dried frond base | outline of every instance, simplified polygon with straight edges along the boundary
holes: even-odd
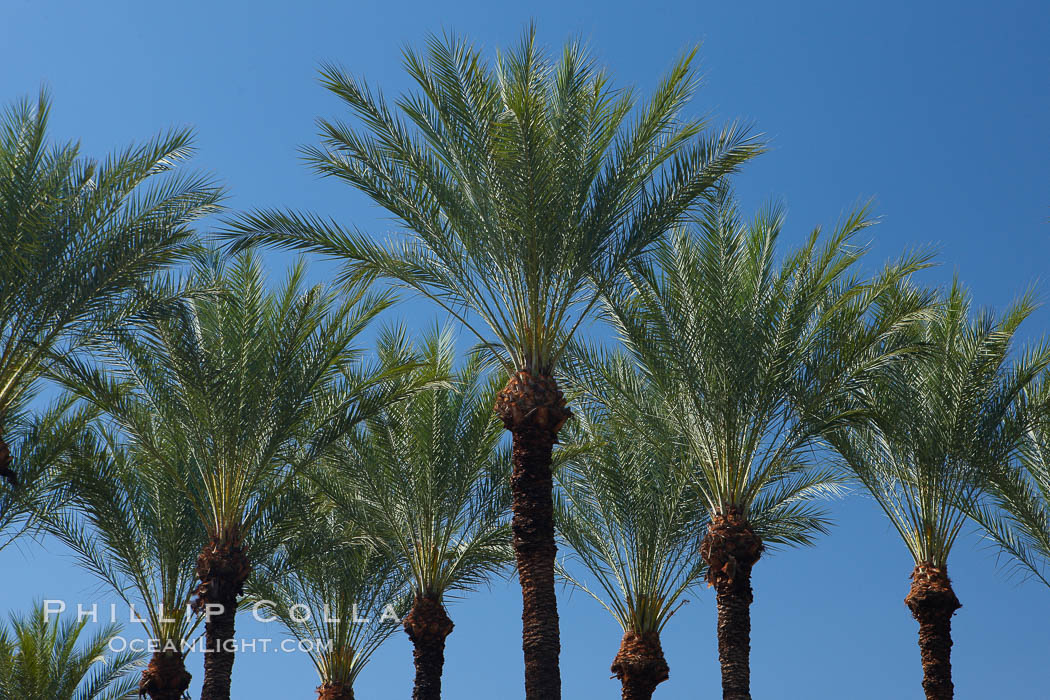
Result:
[[[197,575],[200,582],[197,588],[194,607],[198,609],[207,604],[229,605],[236,603],[236,598],[242,594],[244,585],[251,573],[251,563],[240,546],[220,543],[214,540],[203,548],[197,559]]]
[[[440,601],[433,596],[416,596],[411,610],[402,623],[412,643],[432,643],[436,641],[444,642],[445,638],[452,632],[454,625]]]
[[[317,688],[318,700],[354,700],[354,695],[353,688],[349,684],[337,683],[325,683]]]
[[[154,653],[147,667],[143,672],[139,685],[139,695],[146,695],[153,700],[181,700],[191,683],[192,677],[185,667],[184,660],[181,653],[173,651],[162,651]]]
[[[539,433],[548,434],[556,441],[556,435],[571,414],[563,394],[553,377],[538,375],[534,376],[525,371],[519,371],[508,382],[504,389],[498,393],[495,409],[507,429],[513,431],[533,430]]]
[[[713,516],[701,545],[701,555],[708,566],[707,579],[709,584],[720,590],[727,590],[738,585],[750,587],[750,574],[754,565],[760,558],[764,548],[760,537],[755,533],[750,524],[736,509],[730,509],[724,514],[717,514]]]
[[[650,699],[657,685],[669,679],[669,668],[662,651],[659,635],[654,632],[643,633],[627,632],[623,637],[619,651],[611,667],[611,671],[621,681],[623,689],[622,696],[623,700]]]

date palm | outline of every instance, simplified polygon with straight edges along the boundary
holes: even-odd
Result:
[[[37,605],[27,616],[12,615],[9,626],[0,628],[0,700],[124,700],[132,697],[136,682],[132,672],[142,662],[141,656],[131,652],[108,654],[110,643],[121,632],[117,625],[108,625],[89,638],[82,638],[85,629],[90,622],[89,617],[77,622],[62,621],[59,616],[45,614],[45,606]]]
[[[367,428],[356,431],[341,454],[335,454],[333,467],[319,470],[318,479],[344,515],[388,551],[402,569],[412,597],[412,607],[403,624],[413,644],[416,673],[413,700],[440,699],[445,643],[454,626],[445,608],[446,597],[474,589],[513,561],[509,528],[509,455],[499,445],[503,427],[491,408],[499,386],[484,374],[482,358],[473,354],[457,372],[453,334],[435,329],[424,337],[419,377],[449,377],[449,387],[422,393],[393,405],[367,422]]]
[[[404,64],[417,89],[391,104],[360,81],[331,66],[322,70],[323,83],[347,105],[357,124],[321,120],[322,144],[306,150],[307,159],[319,173],[347,181],[388,212],[402,231],[384,245],[367,235],[309,215],[264,211],[240,218],[229,233],[242,246],[257,241],[319,253],[346,263],[346,279],[383,277],[420,294],[452,313],[501,357],[509,379],[495,406],[513,439],[513,539],[522,591],[526,697],[530,700],[557,700],[560,696],[560,641],[554,579],[555,547],[551,471],[552,448],[569,411],[553,376],[566,344],[592,309],[599,293],[683,217],[716,181],[761,150],[745,129],[734,125],[708,135],[705,122],[682,115],[698,84],[690,53],[677,62],[648,101],[641,104],[632,90],[614,90],[609,76],[575,43],[553,58],[540,49],[531,28],[517,47],[488,64],[474,47],[454,37],[432,38],[424,55],[407,50]]]
[[[206,533],[189,500],[177,496],[179,485],[139,446],[128,447],[101,425],[80,440],[62,473],[64,511],[50,518],[50,530],[72,549],[82,567],[99,579],[133,611],[156,649],[139,682],[139,693],[155,700],[182,700],[192,678],[185,665],[185,656],[201,617],[187,610],[197,585],[195,562]],[[173,454],[169,459],[172,464],[180,463],[181,457]]]
[[[305,267],[296,264],[280,288],[268,292],[258,259],[244,253],[228,263],[215,256],[201,256],[191,283],[215,292],[188,300],[165,315],[151,315],[133,330],[115,334],[108,349],[109,373],[84,366],[69,381],[72,388],[101,409],[144,457],[179,483],[179,498],[187,497],[206,534],[196,561],[197,587],[195,605],[205,612],[206,653],[202,700],[228,700],[234,659],[233,642],[237,600],[252,569],[252,559],[266,556],[280,539],[281,509],[286,506],[287,485],[357,424],[411,391],[411,356],[400,348],[391,349],[380,363],[365,363],[355,341],[390,301],[389,295],[370,294],[362,287],[341,302],[337,292],[324,286],[305,286]]]
[[[870,424],[835,433],[832,441],[855,475],[881,506],[914,558],[911,589],[905,601],[919,625],[919,643],[924,673],[923,688],[929,700],[945,700],[954,697],[950,660],[951,618],[960,605],[947,574],[950,552],[983,490],[986,476],[1015,460],[1038,416],[1026,394],[1050,360],[1050,346],[1031,347],[1011,362],[1017,329],[1035,308],[1030,296],[1024,297],[999,317],[987,310],[971,316],[970,296],[955,282],[936,315],[910,328],[911,343],[925,349],[907,361],[893,364],[871,386],[863,401],[871,417]]]
[[[270,613],[285,627],[311,659],[319,675],[318,700],[354,700],[353,685],[373,654],[397,629],[404,602],[404,581],[400,569],[387,551],[375,548],[362,533],[358,532],[314,499],[312,512],[297,516],[298,530],[273,562],[271,574],[253,591],[258,615]]]
[[[53,144],[47,134],[51,100],[43,92],[37,101],[20,100],[0,114],[0,393],[0,474],[11,486],[32,477],[27,473],[20,478],[8,439],[43,378],[66,356],[82,351],[99,332],[142,310],[145,303],[141,290],[142,282],[160,267],[184,258],[193,244],[192,222],[216,210],[221,192],[205,179],[185,172],[180,166],[191,153],[191,133],[178,129],[112,155],[100,162],[83,157],[77,144]]]
[[[699,525],[707,515],[696,492],[691,469],[671,440],[657,443],[650,439],[653,433],[606,413],[599,422],[586,412],[578,416],[578,428],[570,445],[579,448],[558,470],[559,496],[557,500],[558,531],[573,553],[559,568],[563,577],[590,594],[612,614],[623,629],[622,641],[611,670],[621,682],[623,700],[648,700],[659,684],[670,676],[659,637],[675,611],[685,602],[681,598],[702,579],[705,567],[698,554],[701,536]],[[660,405],[637,377],[630,387],[646,398],[650,409],[644,420],[665,427],[672,424],[660,415]],[[582,571],[577,571],[569,563],[578,563]]]
[[[792,503],[797,527],[786,543],[807,542],[824,528],[824,519],[811,497],[824,493],[834,476],[830,469],[816,467],[812,458],[823,430],[850,419],[849,412],[831,413],[827,408],[836,397],[856,391],[865,375],[888,361],[883,345],[908,318],[925,308],[924,300],[891,293],[923,258],[902,259],[871,281],[860,281],[856,270],[865,250],[854,243],[868,223],[864,210],[850,214],[825,242],[815,230],[802,247],[778,261],[775,256],[783,219],[777,208],[765,210],[749,222],[743,221],[727,188],[722,188],[695,223],[695,230],[680,230],[656,248],[653,264],[637,265],[606,303],[607,315],[631,358],[673,411],[680,441],[696,469],[696,484],[710,521],[699,553],[707,565],[707,581],[716,591],[723,696],[728,700],[750,699],[750,636],[751,572],[765,549],[760,518],[768,504]],[[613,384],[609,407],[642,415],[647,407],[631,401],[631,393]]]

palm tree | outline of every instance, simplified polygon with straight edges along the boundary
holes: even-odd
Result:
[[[110,373],[81,365],[68,381],[73,389],[103,410],[151,464],[166,471],[180,486],[173,498],[187,498],[207,534],[196,562],[197,586],[195,606],[205,612],[206,648],[202,700],[229,700],[237,601],[251,572],[253,558],[265,557],[280,540],[283,509],[289,506],[288,483],[362,420],[409,393],[415,386],[407,375],[413,366],[407,350],[393,348],[379,364],[365,364],[354,344],[360,334],[391,301],[389,295],[370,294],[362,287],[340,303],[336,292],[323,286],[304,286],[305,267],[296,264],[281,288],[268,293],[258,259],[245,253],[228,264],[213,255],[198,260],[194,283],[215,293],[187,301],[167,315],[150,315],[134,331],[115,334],[109,348]]]
[[[557,514],[559,531],[589,579],[561,564],[561,573],[566,579],[590,594],[613,615],[625,633],[611,669],[621,682],[623,700],[649,700],[657,686],[670,676],[659,637],[689,589],[702,580],[705,568],[699,553],[701,523],[707,515],[695,489],[692,470],[673,439],[653,443],[650,432],[636,427],[636,421],[622,423],[615,414],[606,413],[601,421],[587,413],[579,416],[576,445],[580,448],[556,473],[560,491]],[[660,403],[637,377],[631,387],[647,398],[650,411],[646,418],[658,430],[674,424],[660,413]]]
[[[178,129],[110,156],[101,163],[81,157],[78,144],[51,144],[47,135],[50,107],[49,95],[42,92],[36,102],[21,100],[0,114],[0,273],[0,476],[13,486],[29,475],[20,475],[7,440],[43,379],[64,357],[82,351],[100,331],[142,311],[145,300],[139,287],[156,269],[184,258],[194,242],[191,222],[216,210],[221,193],[204,178],[179,171],[179,166],[191,153],[191,132]]]
[[[322,82],[348,106],[360,126],[321,120],[322,145],[305,151],[317,172],[347,181],[391,214],[404,233],[383,245],[364,234],[309,215],[263,211],[239,218],[228,233],[242,246],[258,241],[319,253],[346,262],[346,279],[384,277],[431,300],[455,316],[501,358],[509,378],[495,408],[513,437],[513,540],[522,592],[526,695],[529,700],[557,700],[560,696],[560,642],[554,579],[555,556],[551,460],[558,433],[570,412],[553,376],[566,344],[590,313],[600,293],[687,213],[718,179],[760,151],[758,143],[735,124],[709,137],[703,120],[681,116],[698,83],[690,52],[675,64],[647,103],[640,106],[632,90],[613,90],[609,76],[574,42],[555,60],[539,48],[531,27],[518,47],[487,65],[476,48],[454,37],[431,38],[425,56],[408,49],[404,64],[419,90],[400,97],[393,111],[383,96],[331,65],[322,71]]]
[[[1050,346],[1043,345],[1026,351],[1013,363],[1009,358],[1017,328],[1035,309],[1031,296],[1025,296],[999,317],[986,310],[972,318],[970,297],[956,281],[936,315],[910,329],[911,341],[925,349],[919,356],[889,366],[862,401],[872,417],[870,424],[834,433],[831,440],[852,471],[880,505],[914,557],[911,589],[905,601],[919,625],[919,642],[924,672],[923,687],[929,700],[951,699],[954,692],[951,676],[951,618],[960,605],[951,585],[947,569],[950,552],[980,495],[987,476],[1016,457],[1037,416],[1026,399],[1026,391],[1050,361]]]
[[[444,607],[447,594],[473,590],[513,560],[509,528],[509,455],[498,445],[503,428],[491,408],[499,385],[484,377],[482,358],[473,354],[462,368],[454,372],[456,357],[452,332],[433,330],[423,340],[420,377],[450,377],[450,387],[426,392],[394,405],[372,419],[348,441],[345,451],[332,459],[335,468],[318,469],[318,479],[344,515],[384,547],[399,564],[410,587],[413,602],[403,626],[414,645],[415,675],[414,700],[436,700],[440,697],[445,643],[454,626]]]
[[[639,264],[606,301],[606,313],[631,358],[664,399],[678,424],[675,430],[696,469],[696,483],[710,520],[701,549],[709,583],[716,591],[723,697],[732,700],[750,699],[750,636],[751,572],[772,535],[787,544],[809,543],[826,522],[811,497],[825,493],[836,478],[831,469],[813,467],[813,451],[823,430],[849,418],[849,413],[833,414],[826,409],[836,397],[856,391],[863,377],[886,362],[885,341],[912,315],[924,309],[924,300],[891,293],[908,273],[924,264],[917,256],[890,266],[871,282],[859,282],[855,270],[865,251],[853,242],[868,223],[863,210],[850,214],[824,244],[816,230],[802,247],[778,263],[774,256],[784,217],[773,207],[744,224],[727,188],[722,189],[696,222],[695,232],[680,230],[656,248],[653,264]],[[608,407],[635,416],[646,413],[617,375],[604,374],[584,383],[609,386]],[[763,521],[772,504],[785,504],[774,522]]]
[[[89,622],[87,617],[78,622],[62,622],[58,615],[51,620],[43,605],[38,604],[27,616],[12,615],[9,627],[0,628],[0,700],[119,700],[130,698],[135,686],[135,677],[129,673],[142,662],[141,656],[131,652],[106,656],[111,641],[119,635],[120,629],[115,625],[108,625],[92,637],[82,641],[81,636]]]
[[[353,684],[379,646],[396,631],[404,603],[404,582],[400,568],[387,551],[373,547],[362,533],[347,527],[347,523],[315,500],[304,500],[314,506],[298,517],[299,530],[274,561],[266,583],[253,587],[259,611],[270,611],[286,628],[311,659],[320,677],[317,700],[354,700]]]
[[[83,437],[62,474],[64,511],[50,518],[50,530],[72,549],[83,567],[110,588],[136,614],[156,648],[137,688],[154,700],[181,700],[192,679],[184,660],[200,617],[187,610],[196,587],[195,562],[206,533],[189,500],[172,496],[179,491],[165,470],[157,466],[146,452],[136,446],[126,447],[102,425]],[[178,464],[182,457],[171,454],[169,463]]]

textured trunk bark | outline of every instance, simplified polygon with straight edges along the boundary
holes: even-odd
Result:
[[[954,689],[951,677],[951,617],[962,606],[953,590],[945,569],[924,562],[917,565],[913,571],[911,589],[905,601],[919,625],[919,644],[924,674],[923,686],[927,700],[953,700]]]
[[[18,481],[17,476],[11,468],[12,460],[8,444],[0,436],[0,477],[8,482],[12,487],[18,487]]]
[[[748,522],[737,509],[729,508],[726,513],[714,515],[701,547],[701,554],[708,565],[708,582],[715,588],[718,614],[717,631],[724,700],[750,700],[750,606],[754,598],[750,582],[752,567],[759,559],[763,550],[761,539],[756,535]]]
[[[352,686],[348,684],[327,682],[317,688],[318,700],[354,700],[354,694]]]
[[[190,685],[192,677],[185,667],[184,658],[181,653],[173,651],[159,651],[154,653],[147,667],[143,672],[139,685],[139,696],[146,695],[153,700],[181,700]]]
[[[551,462],[558,432],[570,414],[553,378],[520,371],[508,383],[497,399],[496,410],[513,437],[512,522],[513,541],[523,598],[523,646],[525,666],[525,700],[560,700],[561,689],[559,661],[560,649],[559,623],[554,576],[556,549],[554,533]]]
[[[610,669],[622,683],[622,700],[650,700],[657,686],[669,678],[669,668],[664,657],[658,633],[654,632],[642,633],[626,632],[623,637],[619,651]]]
[[[441,599],[434,595],[416,595],[411,612],[403,619],[403,625],[414,647],[415,681],[412,700],[440,700],[445,644],[447,636],[452,632],[454,625],[444,609]]]
[[[201,582],[197,590],[196,606],[206,614],[205,629],[206,648],[204,658],[204,675],[201,700],[230,700],[232,672],[235,658],[235,622],[238,596],[242,594],[244,584],[250,574],[251,566],[241,547],[212,541],[202,551],[197,560],[197,573]]]

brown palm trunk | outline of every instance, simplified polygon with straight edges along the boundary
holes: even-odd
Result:
[[[250,574],[251,568],[250,562],[239,545],[221,543],[213,539],[202,551],[197,560],[197,573],[201,582],[197,590],[196,608],[205,613],[205,632],[206,648],[204,656],[204,675],[201,700],[230,700],[232,672],[235,658],[235,622],[238,596],[242,594],[244,584]]]
[[[927,562],[915,565],[910,592],[904,601],[919,624],[919,644],[924,674],[923,685],[927,700],[950,700],[955,696],[951,675],[951,617],[962,606],[953,590],[945,568],[938,568]]]
[[[750,582],[752,568],[760,557],[763,550],[761,539],[753,530],[746,518],[736,508],[729,508],[726,512],[713,515],[707,534],[702,542],[701,554],[708,566],[707,580],[715,588],[718,614],[717,631],[724,700],[750,700],[750,606],[754,598]]]
[[[18,487],[18,481],[17,476],[11,468],[12,460],[8,444],[0,437],[0,477],[8,482],[12,487]]]
[[[513,511],[512,524],[513,541],[523,599],[523,641],[526,700],[560,700],[561,689],[559,661],[560,641],[554,571],[556,551],[553,514],[552,452],[558,432],[570,414],[562,394],[552,377],[519,371],[498,395],[496,409],[513,438],[512,507]]]
[[[327,682],[317,688],[318,700],[354,700],[354,693],[351,684]]]
[[[447,614],[440,598],[432,594],[416,596],[411,610],[403,621],[404,627],[414,647],[415,681],[412,700],[440,700],[445,643],[454,626],[452,621]]]
[[[623,637],[619,651],[610,669],[622,683],[622,700],[650,700],[657,686],[669,678],[669,668],[664,657],[658,632],[639,633],[633,632],[626,632]]]
[[[139,696],[148,695],[151,700],[181,700],[190,685],[192,677],[185,667],[184,658],[181,652],[173,651],[159,651],[154,653],[147,667],[143,672],[139,685]]]

